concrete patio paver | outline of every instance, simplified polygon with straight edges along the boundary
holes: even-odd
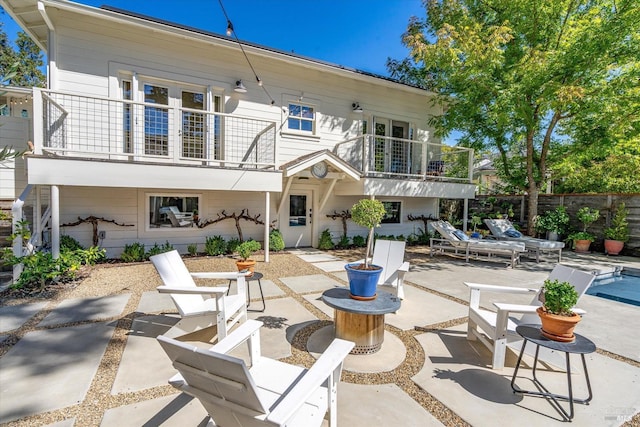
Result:
[[[92,321],[110,318],[120,315],[129,299],[131,294],[126,293],[112,296],[92,298],[80,298],[70,299],[63,301],[48,314],[38,325],[40,327],[51,326],[86,321]]]
[[[83,400],[96,373],[99,364],[114,331],[113,324],[93,323],[71,327],[41,330],[28,333],[0,359],[0,384],[2,388],[2,397],[0,401],[0,420],[7,421],[76,404]]]
[[[208,414],[199,401],[181,393],[136,403],[106,410],[100,427],[129,427],[152,426],[197,426],[206,427],[208,420]]]
[[[45,302],[38,302],[34,303],[0,307],[0,333],[7,332],[18,328],[45,307],[49,303]]]
[[[289,277],[280,278],[280,280],[288,287],[295,292],[300,294],[314,292],[319,292],[336,287],[343,287],[343,284],[328,277],[322,274],[316,274],[318,275],[313,275]]]

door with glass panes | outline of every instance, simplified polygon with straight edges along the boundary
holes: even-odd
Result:
[[[297,191],[289,194],[287,202],[283,210],[280,214],[280,227],[286,247],[307,247],[311,246],[312,226],[312,191]]]

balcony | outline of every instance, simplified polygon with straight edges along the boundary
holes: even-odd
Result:
[[[473,163],[473,149],[419,141],[371,135],[364,135],[337,144],[333,150],[335,154],[363,173],[364,177],[375,178],[386,178],[407,180],[440,181],[466,183],[470,183],[472,179]]]
[[[141,102],[86,96],[36,89],[34,96],[34,117],[42,119],[41,125],[36,121],[35,153],[82,158],[222,167],[234,167],[271,170],[275,169],[275,151],[276,127],[274,122],[220,113]]]

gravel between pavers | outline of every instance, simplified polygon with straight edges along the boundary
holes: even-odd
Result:
[[[107,320],[118,320],[117,326],[85,399],[77,405],[7,423],[1,426],[42,426],[74,417],[76,426],[99,426],[105,411],[112,408],[173,394],[177,391],[169,385],[111,396],[111,390],[126,343],[127,335],[135,316],[143,314],[135,311],[144,292],[153,290],[162,283],[153,266],[148,262],[131,264],[102,264],[88,269],[83,280],[73,284],[62,285],[45,295],[47,306],[0,345],[0,358],[25,334],[36,329],[36,325],[63,299],[84,298],[131,293],[131,297],[123,312],[128,314]],[[411,379],[423,366],[425,356],[421,347],[413,337],[424,332],[420,330],[402,331],[387,324],[386,329],[400,338],[407,348],[407,356],[404,362],[393,371],[370,374],[359,374],[343,371],[342,380],[350,383],[367,384],[395,383],[434,416],[447,426],[464,426],[468,424],[431,395],[418,387]],[[304,328],[295,335],[292,345],[292,355],[283,360],[289,363],[311,366],[315,360],[305,349],[307,340],[312,333],[329,323],[330,319],[321,311],[305,300],[302,296],[291,291],[279,278],[317,274],[330,275],[289,253],[271,254],[269,263],[258,261],[256,269],[264,274],[264,279],[270,279],[283,290],[287,296],[293,297],[321,320]],[[235,260],[227,257],[205,257],[185,257],[185,262],[190,271],[235,271]],[[407,248],[406,257],[413,265],[432,262],[425,247]],[[4,291],[0,296],[0,305],[10,305],[32,302],[39,296],[17,298]],[[347,261],[363,259],[364,249],[331,251],[332,254]],[[428,325],[429,330],[447,328],[466,322],[466,317],[435,325]],[[640,416],[636,417],[625,425],[640,426]],[[464,303],[456,299],[437,293],[442,296]],[[264,259],[259,255],[258,260]]]

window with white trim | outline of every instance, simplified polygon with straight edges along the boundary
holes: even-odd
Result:
[[[315,126],[316,112],[315,107],[310,105],[292,101],[288,103],[287,129],[291,131],[302,132],[313,134],[315,133]]]
[[[401,223],[401,202],[397,201],[384,201],[382,202],[386,212],[381,222],[381,223],[386,224],[397,224]]]
[[[200,204],[200,197],[197,195],[173,194],[147,194],[148,229],[189,228],[196,226],[198,221],[198,212]]]

